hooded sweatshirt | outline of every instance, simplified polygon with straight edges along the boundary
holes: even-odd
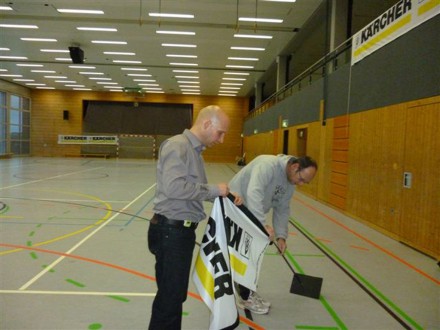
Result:
[[[290,203],[294,190],[294,185],[289,182],[287,178],[286,168],[288,160],[294,156],[282,155],[260,155],[253,160],[239,171],[232,179],[229,184],[230,190],[240,195],[243,199],[244,204],[264,226],[266,223],[266,214],[273,208],[272,216],[273,226],[275,233],[275,238],[282,238],[287,239],[288,233],[288,222],[290,214]]]

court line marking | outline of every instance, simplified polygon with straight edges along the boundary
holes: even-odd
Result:
[[[132,292],[107,292],[75,291],[66,291],[34,290],[0,290],[0,293],[7,294],[30,294],[53,295],[68,295],[101,296],[111,296],[109,295],[118,296],[127,296],[152,297],[156,296],[156,293],[142,293],[136,292],[138,293]]]
[[[0,190],[9,189],[9,188],[13,188],[29,184],[41,182],[58,178],[75,174],[86,172],[98,169],[102,169],[105,167],[97,167],[93,168],[84,170],[67,173],[54,176],[36,180],[29,181],[14,185],[2,187],[0,187]]]
[[[431,276],[420,269],[401,258],[383,247],[364,236],[340,222],[336,219],[319,210],[313,206],[302,200],[296,197],[295,196],[295,200],[299,202],[308,208],[329,220],[335,224],[341,227],[355,236],[366,242],[389,256],[399,262],[403,264],[409,268],[417,272],[421,275],[435,283],[440,285],[440,281]]]
[[[105,226],[118,216],[120,215],[117,213],[104,222],[98,227],[89,234],[64,254],[69,255],[73,252],[98,232]],[[25,290],[43,276],[50,270],[67,257],[64,255],[59,258],[52,263],[42,271],[33,278],[23,285],[19,290]],[[123,208],[122,207],[122,211],[128,208],[157,185],[155,183],[140,194]]]
[[[11,244],[5,243],[0,243],[0,246],[6,247],[17,248],[45,253],[53,254],[58,255],[65,257],[72,258],[84,261],[93,263],[126,272],[139,277],[149,279],[147,280],[156,281],[155,277],[142,273],[138,271],[117,265],[102,261],[85,257],[55,251],[32,247]],[[251,327],[255,330],[265,330],[264,327],[256,323],[252,320],[245,317],[246,316],[239,315],[240,321],[246,324]],[[200,296],[194,292],[188,291],[188,296],[200,301],[203,302]],[[28,291],[28,290],[22,292],[24,293]]]

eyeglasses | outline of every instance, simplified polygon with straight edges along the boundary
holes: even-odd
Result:
[[[304,179],[301,175],[301,169],[299,169],[295,172],[298,173],[299,181],[300,182],[305,183],[303,184],[308,184],[309,182]]]

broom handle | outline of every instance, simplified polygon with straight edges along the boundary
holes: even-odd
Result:
[[[293,273],[293,274],[297,274],[296,273],[292,266],[288,261],[287,259],[281,251],[279,247],[275,241],[273,241],[273,243],[276,247],[282,257],[287,264],[289,268],[290,268]]]

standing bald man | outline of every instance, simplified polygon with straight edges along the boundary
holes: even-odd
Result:
[[[182,313],[182,304],[186,300],[191,266],[196,237],[195,230],[199,222],[206,218],[203,206],[203,201],[212,201],[219,196],[227,196],[229,192],[228,183],[208,184],[201,154],[204,149],[223,142],[230,123],[227,115],[221,108],[215,105],[210,105],[201,110],[191,129],[187,129],[181,134],[172,137],[163,142],[160,148],[157,166],[157,184],[153,210],[155,214],[151,219],[148,234],[148,246],[151,253],[155,255],[156,261],[155,268],[158,291],[153,303],[149,330],[171,330],[181,329]],[[237,197],[235,203],[240,205],[241,199]]]

